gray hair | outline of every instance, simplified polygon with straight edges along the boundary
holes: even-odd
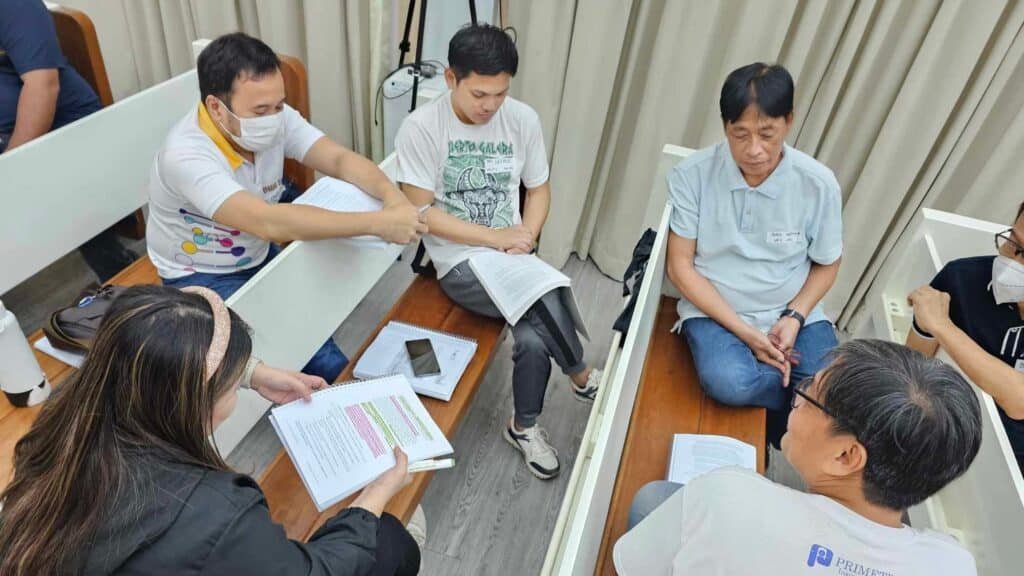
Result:
[[[879,340],[855,340],[835,348],[833,362],[824,370],[820,383],[820,401],[834,417],[835,432],[853,434],[867,451],[867,462],[863,472],[864,492],[868,501],[892,509],[902,510],[925,500],[967,470],[979,451],[982,435],[980,404],[970,384],[952,367],[939,360],[927,358],[904,346]]]

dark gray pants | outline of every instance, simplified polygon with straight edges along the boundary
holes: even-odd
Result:
[[[557,291],[551,291],[535,303],[512,329],[514,340],[513,392],[516,424],[522,427],[532,427],[543,409],[544,398],[551,370],[552,357],[565,374],[571,376],[584,370],[583,350],[571,316],[562,303]],[[440,280],[440,287],[454,302],[475,313],[494,318],[503,317],[475,276],[467,261],[463,261]]]

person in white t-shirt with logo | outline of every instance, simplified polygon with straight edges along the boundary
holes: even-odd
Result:
[[[415,206],[432,206],[423,215],[431,233],[423,239],[445,293],[464,308],[492,318],[502,316],[468,265],[469,257],[498,250],[511,254],[531,254],[547,216],[550,202],[549,171],[540,121],[536,112],[526,104],[506,96],[519,62],[515,44],[503,30],[490,25],[470,25],[459,30],[450,41],[445,77],[450,91],[411,114],[403,123],[396,137],[399,184]],[[528,470],[539,479],[551,479],[559,473],[557,453],[547,442],[547,434],[536,422],[542,410],[553,358],[568,378],[574,396],[585,403],[594,401],[601,375],[583,361],[583,350],[571,316],[554,290],[540,299],[512,329],[515,340],[513,377],[514,415],[504,430],[504,438],[523,455]],[[525,205],[520,215],[519,182],[526,187]]]
[[[231,33],[215,40],[199,54],[197,69],[201,100],[195,109],[173,127],[154,162],[149,185],[150,217],[147,229],[148,254],[165,285],[180,287],[195,285],[209,287],[225,300],[278,253],[278,243],[372,234],[402,245],[416,240],[428,230],[409,201],[374,163],[331,140],[285,103],[285,85],[276,53],[263,42],[241,33]],[[338,213],[314,207],[278,203],[285,189],[282,180],[285,158],[290,158],[327,175],[348,181],[385,203],[382,211],[371,213]],[[303,369],[333,383],[349,360],[330,339]],[[315,277],[295,280],[315,282]]]
[[[726,574],[854,576],[975,576],[974,558],[961,544],[948,535],[903,524],[906,509],[921,503],[967,471],[977,454],[982,440],[981,407],[971,385],[951,366],[894,343],[877,340],[855,340],[837,347],[830,365],[794,386],[793,406],[781,444],[783,452],[807,486],[806,494],[775,483],[751,471],[732,467],[720,468],[695,479],[685,486],[663,481],[645,485],[635,496],[630,513],[630,530],[614,547],[615,564],[620,576],[668,574]]]

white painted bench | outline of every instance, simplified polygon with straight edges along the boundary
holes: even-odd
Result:
[[[916,526],[927,527],[953,535],[971,550],[976,560],[979,574],[990,576],[1007,576],[1019,574],[1024,563],[1024,548],[1019,542],[1024,523],[1024,480],[1017,465],[993,399],[975,386],[982,407],[983,421],[983,440],[979,454],[967,473],[920,506],[910,509],[911,522]],[[873,337],[904,343],[913,317],[905,299],[912,290],[927,283],[949,261],[965,257],[992,254],[994,250],[993,235],[1006,229],[1006,225],[987,222],[925,208],[896,248],[888,266],[880,274],[868,298],[867,318],[855,333],[860,337]],[[954,362],[940,349],[938,357],[955,366]]]
[[[123,100],[0,157],[5,203],[0,219],[0,294],[18,284],[148,202],[148,180],[154,157],[172,126],[199,102],[196,72],[192,70]],[[401,252],[397,245],[383,250],[358,249],[340,240],[292,243],[227,302],[253,327],[255,353],[271,364],[296,369],[302,367],[364,297]],[[214,435],[221,453],[229,453],[267,410],[269,403],[251,391],[243,391],[236,412]],[[381,168],[393,178],[394,156],[383,161]]]
[[[705,396],[699,386],[683,338],[668,332],[676,317],[674,301],[680,296],[665,274],[671,207],[666,204],[668,194],[664,176],[692,150],[673,146],[664,147],[647,210],[646,224],[656,230],[657,235],[626,337],[615,334],[605,367],[605,380],[591,412],[541,574],[581,575],[614,573],[609,551],[624,530],[626,511],[635,491],[646,481],[664,478],[672,433],[711,433],[732,435],[758,446],[760,468],[763,472],[764,409],[726,407]]]

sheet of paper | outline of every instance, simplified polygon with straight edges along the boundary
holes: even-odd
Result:
[[[408,454],[410,463],[453,453],[452,447],[417,397],[405,377],[398,375],[386,378],[337,386],[315,393],[312,402],[297,401],[272,409],[272,423],[317,507],[321,511],[357,491],[394,465],[393,447],[400,446]]]
[[[375,378],[393,374],[403,374],[417,393],[447,401],[451,399],[453,392],[476,351],[477,343],[473,340],[433,331],[392,320],[378,335],[357,362],[354,373],[357,378]],[[420,377],[414,375],[405,345],[406,340],[429,338],[441,369],[441,375]]]
[[[667,480],[686,485],[690,480],[710,471],[725,466],[739,466],[752,470],[756,470],[756,450],[754,446],[730,437],[698,434],[675,434],[670,457]]]
[[[45,354],[75,368],[80,368],[85,358],[85,354],[66,351],[58,349],[52,345],[45,335],[34,343],[34,347]]]
[[[473,255],[469,260],[470,266],[479,280],[509,324],[515,325],[530,307],[546,293],[556,288],[571,286],[569,278],[534,255],[511,255],[497,251]]]
[[[338,212],[372,212],[381,210],[383,206],[382,202],[366,193],[351,183],[325,176],[318,180],[298,198],[293,203],[299,205],[308,205]],[[387,242],[377,236],[359,236],[346,239],[350,241],[376,248],[383,248],[388,246]]]

